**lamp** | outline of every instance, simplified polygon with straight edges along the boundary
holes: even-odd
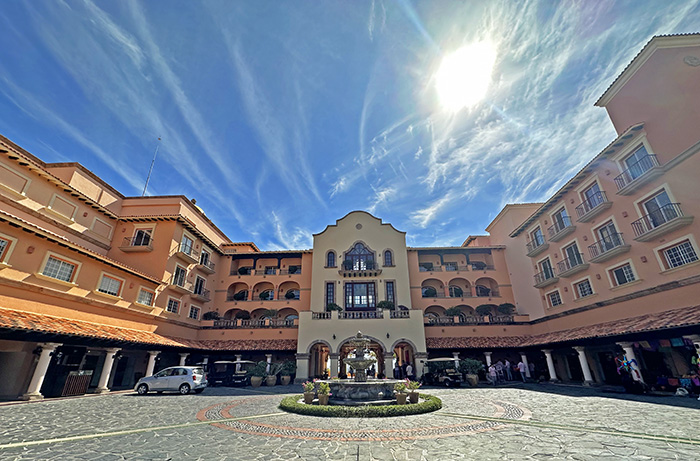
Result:
[[[389,338],[390,338],[390,335],[387,331],[386,337]]]

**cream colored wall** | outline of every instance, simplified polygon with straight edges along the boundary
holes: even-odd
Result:
[[[386,296],[384,280],[395,281],[396,305],[404,305],[411,309],[410,286],[408,272],[408,263],[404,232],[398,231],[388,224],[383,224],[380,220],[365,212],[355,211],[338,220],[335,225],[328,226],[323,232],[314,235],[314,243],[311,290],[311,310],[317,312],[325,311],[325,283],[333,281],[336,285],[335,296],[337,305],[344,306],[343,281],[349,280],[338,273],[345,254],[354,244],[361,241],[377,254],[376,261],[383,272],[376,278],[351,279],[355,281],[376,281],[377,301],[385,300]],[[336,251],[337,268],[325,268],[326,255],[329,250]],[[383,267],[383,252],[388,249],[393,251],[394,267]],[[362,229],[357,229],[356,225],[361,225]]]

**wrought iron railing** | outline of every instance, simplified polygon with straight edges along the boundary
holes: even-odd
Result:
[[[561,216],[561,221],[555,220],[553,225],[548,228],[548,234],[550,238],[554,236],[567,228],[572,226],[571,220],[569,216],[563,215],[565,216]]]
[[[622,233],[612,233],[607,237],[595,242],[588,247],[589,253],[591,259],[595,258],[620,246],[624,245],[624,241]]]
[[[683,216],[683,213],[679,203],[669,203],[633,222],[631,223],[636,237],[638,237],[666,223]]]
[[[656,155],[651,154],[641,158],[640,160],[630,166],[614,179],[618,190],[621,190],[633,181],[638,178],[651,169],[660,165],[659,164]]]
[[[541,271],[534,276],[536,285],[540,284],[555,277],[555,274],[553,269],[549,269]]]
[[[527,254],[532,252],[546,243],[546,241],[543,236],[537,236],[535,239],[531,240],[526,243],[527,250]]]
[[[576,253],[575,256],[567,258],[557,263],[558,272],[561,273],[565,272],[573,268],[584,264],[583,253]]]
[[[600,206],[608,201],[606,195],[604,191],[598,191],[585,200],[579,205],[576,207],[576,211],[579,218],[583,217],[585,215],[596,208]]]
[[[135,237],[125,237],[123,241],[122,247],[149,247],[149,248],[153,246],[153,239],[149,236],[137,236]]]

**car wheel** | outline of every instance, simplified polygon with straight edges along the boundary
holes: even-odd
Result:
[[[204,390],[203,388],[199,389],[195,389],[194,393],[195,392],[197,394],[201,394]]]
[[[185,395],[189,394],[191,389],[190,385],[186,383],[183,383],[179,388],[179,390],[180,394]]]
[[[137,393],[140,395],[145,395],[148,391],[148,387],[146,384],[142,384],[137,387]]]

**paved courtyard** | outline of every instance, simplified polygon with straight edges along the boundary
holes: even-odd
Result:
[[[700,413],[700,402],[694,399],[674,397],[635,397],[604,393],[597,389],[532,384],[506,386],[497,388],[425,389],[443,400],[443,410],[425,415],[378,419],[319,418],[284,413],[276,407],[284,394],[299,393],[300,386],[252,389],[210,388],[200,395],[183,396],[172,394],[138,396],[128,393],[28,403],[0,405],[0,459],[83,460],[288,460],[292,459],[373,460],[527,459],[618,460],[700,460],[700,436],[697,430]]]

